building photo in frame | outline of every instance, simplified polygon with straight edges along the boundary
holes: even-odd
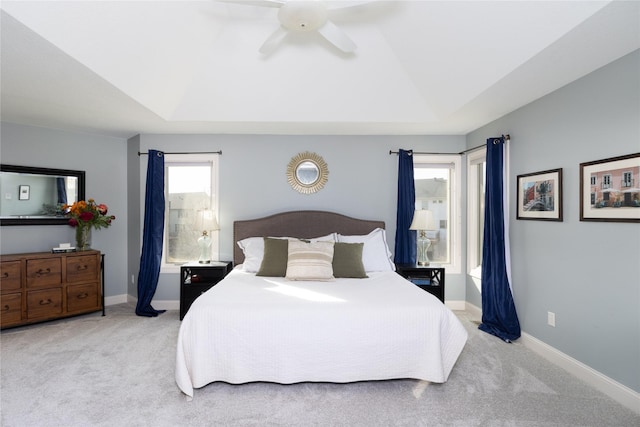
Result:
[[[640,173],[640,153],[639,153],[588,162],[580,164],[580,221],[636,222],[640,222],[640,185],[638,181]]]
[[[562,168],[520,175],[517,176],[517,219],[526,220],[563,221],[562,202]]]

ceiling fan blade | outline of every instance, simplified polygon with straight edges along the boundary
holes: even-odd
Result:
[[[287,31],[280,25],[277,30],[272,33],[262,45],[259,50],[260,53],[267,54],[271,53],[279,44],[284,38],[287,34]]]
[[[241,5],[255,6],[266,7],[278,8],[282,6],[287,1],[283,0],[216,0],[216,1],[236,4]]]
[[[357,47],[353,41],[338,27],[330,21],[326,21],[324,25],[317,30],[322,36],[334,45],[339,49],[346,53],[350,53],[356,50]]]

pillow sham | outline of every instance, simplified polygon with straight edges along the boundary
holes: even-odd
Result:
[[[352,243],[336,242],[334,245],[334,252],[332,264],[333,272],[333,276],[336,278],[367,278],[367,276],[362,259],[364,243]]]
[[[251,238],[246,238],[237,242],[238,246],[242,249],[245,258],[242,264],[242,269],[247,272],[255,273],[259,270],[264,254],[264,237],[249,237]]]
[[[243,271],[254,273],[258,272],[260,269],[264,255],[264,237],[248,237],[237,242],[238,245],[242,250],[245,257],[242,267]],[[324,240],[331,241],[337,241],[337,233],[331,233],[331,234],[307,240],[314,241]],[[270,237],[276,239],[295,239],[290,237]]]
[[[282,277],[286,275],[287,268],[289,239],[283,239],[264,237],[264,255],[259,269],[256,275],[259,276]]]
[[[286,274],[285,279],[292,280],[329,281],[334,280],[332,263],[334,252],[334,241],[323,241],[307,242],[299,240],[289,240],[288,249],[288,257]]]
[[[354,235],[350,236],[338,234],[338,242],[349,243],[363,243],[363,264],[366,272],[389,271],[395,271],[395,266],[391,259],[392,255],[387,244],[385,230],[381,228],[377,228],[366,235]]]

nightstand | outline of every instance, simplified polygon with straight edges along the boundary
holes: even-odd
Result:
[[[427,266],[421,266],[413,264],[396,264],[396,272],[422,289],[432,294],[440,299],[444,304],[445,290],[445,270],[443,267]]]
[[[183,319],[193,302],[201,295],[223,279],[232,270],[232,262],[226,261],[213,261],[208,264],[201,264],[197,262],[188,263],[181,266],[180,283],[180,320]]]

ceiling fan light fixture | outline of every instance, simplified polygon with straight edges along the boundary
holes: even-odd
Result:
[[[313,31],[322,27],[327,21],[328,17],[327,6],[325,2],[320,0],[290,0],[282,5],[279,9],[278,18],[282,26],[293,31]]]

